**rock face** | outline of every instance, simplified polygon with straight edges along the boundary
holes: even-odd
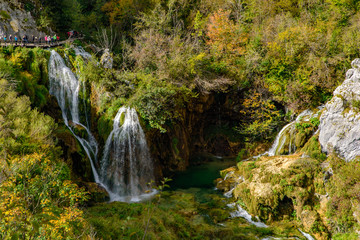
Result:
[[[21,36],[26,35],[30,38],[32,35],[37,36],[43,36],[46,34],[38,30],[37,25],[35,21],[30,12],[25,11],[23,4],[16,0],[8,1],[10,0],[0,0],[0,37],[6,36],[4,35],[9,36],[10,34],[14,36],[16,35],[21,38]]]
[[[231,93],[211,93],[199,95],[197,99],[191,102],[184,108],[180,110],[181,118],[173,125],[167,127],[167,133],[160,133],[160,131],[149,131],[146,133],[153,158],[160,161],[154,165],[162,167],[162,172],[166,175],[171,175],[173,172],[185,170],[194,160],[195,156],[202,153],[209,153],[216,156],[235,156],[240,151],[242,142],[232,136],[233,126],[239,123],[241,115],[238,113],[240,103],[228,100],[236,98],[231,97]]]
[[[105,49],[103,55],[101,57],[101,64],[102,64],[104,68],[111,69],[112,69],[113,65],[113,58],[109,50],[110,49]]]
[[[352,69],[348,70],[346,74],[346,80],[334,91],[332,100],[326,104],[320,119],[319,136],[319,141],[324,152],[328,153],[333,150],[347,161],[349,161],[360,155],[360,74],[360,59],[355,59],[352,63]]]
[[[307,157],[303,157],[301,153],[285,156],[263,156],[254,161],[245,161],[238,163],[237,168],[230,168],[221,172],[223,179],[217,180],[217,188],[226,191],[225,196],[229,193],[246,208],[249,213],[255,216],[259,216],[261,220],[269,222],[287,220],[296,220],[306,232],[309,232],[318,239],[328,239],[328,231],[319,210],[313,206],[320,203],[321,196],[318,192],[324,193],[322,169],[319,161]],[[316,231],[317,227],[323,229],[322,231]]]

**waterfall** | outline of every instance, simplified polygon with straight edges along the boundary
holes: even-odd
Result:
[[[111,201],[121,200],[125,199],[127,201],[137,201],[146,196],[142,193],[149,191],[151,189],[146,185],[152,180],[154,180],[154,173],[153,166],[148,147],[146,141],[145,136],[140,124],[135,110],[131,108],[121,107],[115,117],[113,125],[113,129],[107,139],[103,156],[101,163],[101,168],[100,173],[102,183],[106,186],[110,194]]]
[[[294,153],[296,151],[295,138],[297,131],[296,127],[296,123],[310,121],[310,118],[319,116],[318,115],[318,111],[314,114],[311,110],[308,109],[299,114],[297,118],[292,122],[283,127],[276,137],[276,138],[272,146],[266,153],[265,153],[261,155],[268,154],[269,156],[273,156],[281,154],[281,150],[285,148],[286,146],[288,149],[288,154]],[[318,110],[322,110],[323,106],[319,106]]]
[[[89,158],[95,181],[107,190],[110,196],[110,201],[123,201],[130,202],[139,201],[150,196],[154,193],[147,185],[150,181],[154,179],[153,167],[146,141],[144,133],[141,127],[135,109],[121,107],[114,120],[113,129],[108,138],[105,145],[102,159],[98,163],[98,144],[95,138],[90,131],[90,126],[87,114],[86,101],[79,101],[79,92],[81,91],[85,94],[86,90],[84,82],[78,80],[76,76],[66,64],[62,57],[54,50],[52,50],[48,65],[49,73],[49,93],[55,97],[62,111],[62,116],[65,124],[82,146]],[[75,49],[76,53],[86,58],[90,55],[81,49]],[[152,192],[149,194],[143,194],[146,192]],[[78,110],[80,106],[83,111]]]
[[[48,65],[49,73],[49,93],[55,97],[62,111],[62,115],[65,124],[81,144],[90,159],[91,166],[96,183],[99,181],[99,177],[95,167],[95,162],[97,159],[98,149],[98,145],[94,137],[90,131],[89,128],[83,125],[80,120],[79,105],[79,99],[80,83],[70,68],[67,67],[62,57],[54,50],[52,50]],[[74,133],[78,130],[85,131],[87,136],[82,137]]]
[[[92,57],[90,53],[86,52],[81,46],[77,46],[79,47],[74,48],[75,54],[78,55],[82,56],[83,58],[87,60],[91,59],[91,57]]]

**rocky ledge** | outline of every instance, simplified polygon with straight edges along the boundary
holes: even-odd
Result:
[[[7,0],[0,0],[0,37],[12,35],[14,36],[17,35],[20,40],[23,35],[27,35],[28,37],[35,36],[43,36],[46,34],[40,31],[39,32],[36,22],[31,13],[25,10],[24,4],[16,0],[9,1]]]
[[[319,141],[323,151],[329,154],[333,151],[346,160],[349,161],[360,155],[360,59],[355,59],[352,63],[352,69],[348,70],[346,74],[346,80],[334,91],[332,100],[326,104],[320,119],[319,134]]]

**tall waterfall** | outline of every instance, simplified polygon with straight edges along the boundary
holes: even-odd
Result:
[[[86,101],[79,101],[79,91],[85,91],[84,82],[79,81],[60,55],[56,51],[52,50],[48,66],[49,72],[49,91],[51,95],[55,96],[62,111],[62,115],[65,124],[77,139],[89,157],[95,181],[101,185],[108,191],[111,201],[138,201],[152,194],[143,194],[150,189],[146,184],[154,179],[152,160],[151,160],[144,133],[141,127],[135,109],[121,107],[114,120],[113,129],[106,142],[102,159],[98,163],[98,144],[95,138],[91,133],[86,111]],[[84,51],[79,51],[79,54],[84,55]],[[85,111],[80,111],[80,106]]]
[[[70,130],[80,143],[86,152],[90,160],[91,165],[95,180],[97,182],[99,181],[99,177],[95,167],[95,162],[97,159],[98,149],[98,145],[94,137],[88,128],[82,124],[80,120],[79,103],[79,99],[80,83],[70,68],[67,67],[62,57],[54,50],[52,50],[48,65],[49,73],[49,81],[50,85],[49,89],[49,93],[55,96],[62,111],[62,115],[65,124]],[[85,130],[87,137],[82,137],[75,134],[76,130]]]
[[[113,129],[106,142],[103,157],[101,161],[101,168],[100,173],[102,183],[107,186],[111,200],[117,200],[128,199],[127,201],[137,201],[141,194],[149,190],[148,183],[154,179],[154,174],[153,165],[150,156],[144,133],[141,127],[135,110],[130,108],[121,107],[118,112],[114,120]]]

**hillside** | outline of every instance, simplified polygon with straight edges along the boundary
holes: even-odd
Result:
[[[360,15],[358,1],[282,0],[230,0],[144,0],[140,1],[106,0],[0,0],[0,36],[30,36],[59,35],[61,40],[68,39],[68,31],[77,31],[81,37],[62,46],[44,49],[9,46],[0,48],[0,233],[2,239],[226,239],[308,238],[304,231],[317,239],[358,239],[360,230],[359,161],[359,96],[358,92],[360,44]],[[215,170],[201,170],[210,164],[218,164]],[[219,190],[215,191],[214,179]]]

